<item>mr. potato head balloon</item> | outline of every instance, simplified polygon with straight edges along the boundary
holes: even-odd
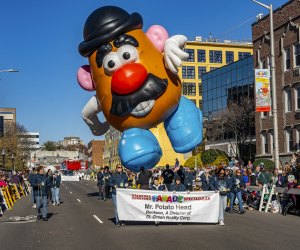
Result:
[[[88,57],[89,65],[82,66],[78,71],[77,78],[81,87],[89,91],[96,91],[96,95],[92,97],[82,111],[82,116],[94,135],[101,135],[108,131],[110,125],[123,133],[119,143],[118,150],[122,164],[129,169],[136,172],[142,167],[146,169],[154,167],[159,161],[162,155],[162,151],[156,138],[149,129],[163,122],[168,136],[175,151],[179,153],[186,153],[194,149],[202,140],[202,112],[189,100],[181,95],[181,82],[177,74],[178,68],[189,55],[183,50],[187,38],[181,35],[169,37],[167,31],[161,26],[155,25],[149,28],[146,33],[142,30],[143,20],[140,14],[136,13],[130,14],[118,7],[110,6],[104,6],[92,12],[86,21],[83,32],[84,40],[79,46],[79,51],[82,56]],[[96,115],[102,111],[107,122],[102,123]]]

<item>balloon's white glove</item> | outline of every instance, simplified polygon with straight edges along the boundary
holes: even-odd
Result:
[[[177,74],[178,72],[178,67],[182,66],[182,61],[188,58],[189,54],[183,51],[183,48],[187,40],[186,36],[180,35],[174,35],[166,40],[164,47],[164,51],[165,65],[172,73]]]

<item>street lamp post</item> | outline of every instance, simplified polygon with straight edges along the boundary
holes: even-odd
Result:
[[[272,87],[271,85],[272,91],[272,107],[273,117],[274,137],[274,156],[275,168],[279,169],[279,154],[278,133],[278,129],[277,108],[277,103],[276,86],[275,65],[275,61],[274,56],[275,58],[274,43],[274,38],[273,17],[273,8],[271,3],[269,6],[255,0],[251,0],[254,2],[263,7],[268,9],[269,10],[270,22],[270,44],[271,50],[270,54],[271,58],[271,68],[270,66],[271,72],[271,81]]]
[[[15,158],[13,152],[11,156],[12,163],[12,167],[14,172],[15,172],[15,166],[14,162]]]
[[[2,159],[3,161],[2,160],[3,164],[3,168],[5,168],[5,149],[3,149],[2,152]]]

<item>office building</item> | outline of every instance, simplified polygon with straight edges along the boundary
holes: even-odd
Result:
[[[254,69],[253,56],[251,56],[214,70],[203,75],[202,80],[203,91],[202,95],[203,101],[203,115],[206,123],[216,121],[219,119],[225,119],[226,111],[230,104],[235,103],[240,104],[243,98],[247,98],[252,101],[254,97]],[[230,156],[234,156],[236,152],[237,148],[233,135],[224,132],[219,135],[213,140],[208,135],[208,140],[206,144],[206,149],[215,148],[225,151]],[[248,147],[243,149],[239,148],[239,152],[242,150],[248,152],[247,158],[252,159],[255,154],[255,129],[252,125],[245,136],[248,143],[245,143],[244,147]],[[218,129],[217,126],[210,128],[214,130]],[[209,133],[213,133],[215,131],[206,131]]]

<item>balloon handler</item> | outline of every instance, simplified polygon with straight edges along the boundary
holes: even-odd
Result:
[[[96,95],[91,98],[82,111],[82,116],[94,135],[101,135],[107,132],[110,125],[123,133],[118,146],[118,151],[122,164],[127,168],[137,173],[142,165],[147,169],[154,167],[159,161],[162,155],[162,151],[156,137],[148,130],[163,122],[168,136],[175,151],[179,153],[188,153],[202,142],[202,113],[193,102],[181,95],[182,84],[178,75],[178,67],[181,66],[183,60],[188,58],[188,54],[182,50],[188,38],[182,35],[176,35],[169,37],[167,32],[162,26],[156,25],[150,27],[146,33],[142,30],[143,22],[142,16],[137,13],[130,14],[118,7],[112,6],[105,6],[97,9],[89,15],[85,23],[83,33],[84,41],[79,44],[79,51],[81,55],[89,58],[89,65],[85,65],[79,68],[77,75],[78,82],[83,89],[90,91],[96,91]],[[103,112],[106,122],[101,122],[98,118],[97,114]]]

